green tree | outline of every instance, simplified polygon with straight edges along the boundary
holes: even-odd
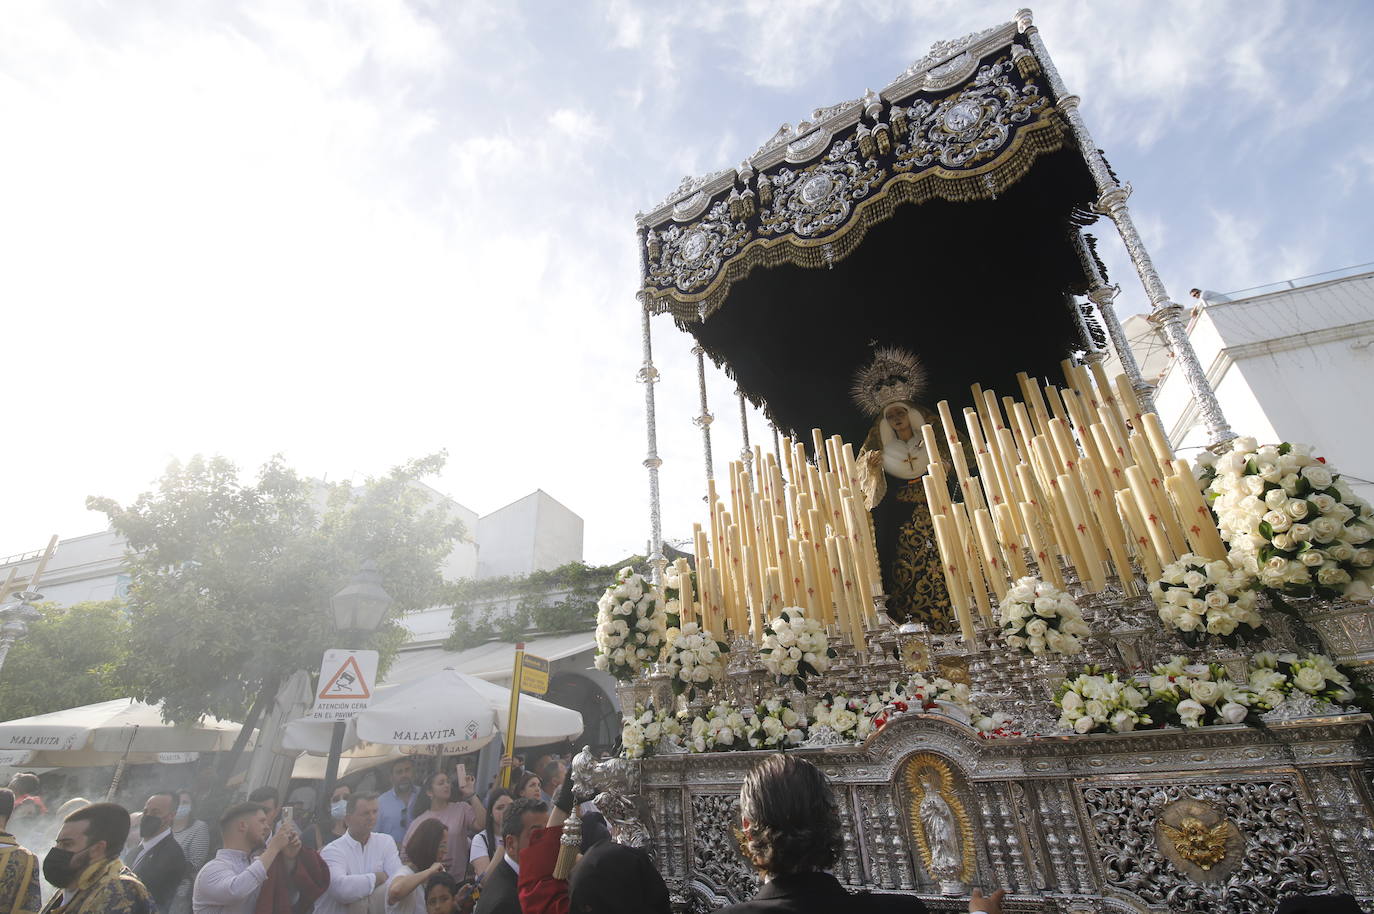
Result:
[[[356,488],[348,484],[323,485],[303,480],[277,457],[263,466],[252,485],[242,481],[235,465],[221,457],[198,457],[170,466],[156,487],[126,507],[106,498],[88,498],[88,507],[104,512],[129,545],[130,658],[127,681],[133,695],[147,702],[161,701],[170,721],[192,721],[205,714],[244,721],[246,733],[285,677],[297,669],[315,669],[328,646],[381,649],[383,669],[405,637],[394,616],[432,605],[441,588],[440,565],[464,530],[419,482],[441,470],[445,456],[438,454],[409,462]],[[369,558],[377,562],[384,587],[395,600],[390,621],[373,635],[335,633],[328,601]]]
[[[27,635],[12,647],[0,678],[0,720],[10,720],[124,697],[129,694],[124,679],[131,627],[122,601],[82,602],[66,608],[48,602],[37,606],[43,617],[30,624]]]

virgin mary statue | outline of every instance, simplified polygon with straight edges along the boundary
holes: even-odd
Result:
[[[872,515],[888,613],[899,622],[924,622],[937,631],[950,628],[951,610],[922,479],[930,461],[919,428],[924,424],[940,425],[937,415],[917,405],[925,387],[925,370],[915,355],[899,349],[877,349],[873,362],[856,375],[853,392],[857,404],[876,419],[856,460],[867,505]]]

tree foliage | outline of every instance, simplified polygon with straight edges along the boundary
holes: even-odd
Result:
[[[6,659],[0,682],[0,720],[11,720],[106,701],[127,696],[126,665],[131,627],[121,601],[83,602],[66,608],[48,602],[37,606],[43,617],[29,624],[27,636],[15,643]]]
[[[409,462],[357,488],[345,483],[326,485],[305,481],[276,457],[263,466],[252,484],[242,481],[236,467],[226,459],[199,457],[170,466],[156,488],[126,507],[106,498],[88,498],[88,507],[105,512],[115,530],[127,538],[132,581],[129,593],[131,659],[127,680],[133,694],[146,702],[162,701],[169,720],[188,721],[207,713],[238,720],[258,696],[296,668],[314,670],[327,647],[381,648],[384,665],[405,637],[394,616],[434,604],[441,589],[440,565],[463,530],[418,482],[442,469],[444,457],[438,454]],[[395,600],[389,622],[373,635],[334,633],[328,602],[369,557],[377,563],[385,589]]]
[[[446,599],[453,607],[454,630],[445,644],[446,649],[459,650],[493,640],[515,642],[531,632],[552,633],[588,630],[595,625],[598,597],[613,582],[616,570],[626,564],[641,566],[644,560],[637,556],[626,562],[605,566],[592,566],[582,562],[572,562],[551,570],[537,571],[527,575],[460,581],[446,586]],[[513,610],[508,608],[510,599],[516,601]]]

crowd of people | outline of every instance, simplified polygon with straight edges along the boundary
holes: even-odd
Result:
[[[462,764],[417,780],[413,761],[404,758],[390,765],[390,789],[380,794],[341,785],[330,796],[328,814],[312,824],[314,787],[297,787],[283,804],[275,788],[261,788],[219,813],[215,829],[196,817],[191,791],[154,790],[135,814],[120,804],[75,798],[50,815],[32,775],[21,775],[0,791],[0,914],[474,914],[668,914],[672,909],[668,888],[647,852],[617,842],[604,816],[583,804],[580,840],[564,842],[564,826],[575,804],[565,761],[549,756],[511,778],[512,790],[490,785],[483,802]],[[752,899],[724,909],[724,914],[792,914],[796,912],[924,912],[922,902],[907,895],[850,892],[831,873],[843,845],[834,791],[819,768],[797,755],[779,754],[766,757],[746,776],[740,794],[739,849],[761,876],[762,887]],[[1342,914],[1361,910],[1353,897],[1331,895],[1285,899],[1278,914]],[[11,823],[51,818],[55,829],[42,861],[11,834]],[[1001,912],[1004,891],[985,896],[974,888],[968,911]],[[41,883],[54,887],[44,904]]]

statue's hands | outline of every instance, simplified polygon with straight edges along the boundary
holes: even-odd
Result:
[[[883,452],[879,450],[875,450],[868,453],[866,460],[868,466],[875,469],[881,465],[883,457]]]
[[[996,890],[991,896],[984,897],[980,889],[974,888],[967,908],[968,912],[991,912],[991,914],[1001,914],[1002,909],[1001,902],[1007,892],[1003,889]]]

